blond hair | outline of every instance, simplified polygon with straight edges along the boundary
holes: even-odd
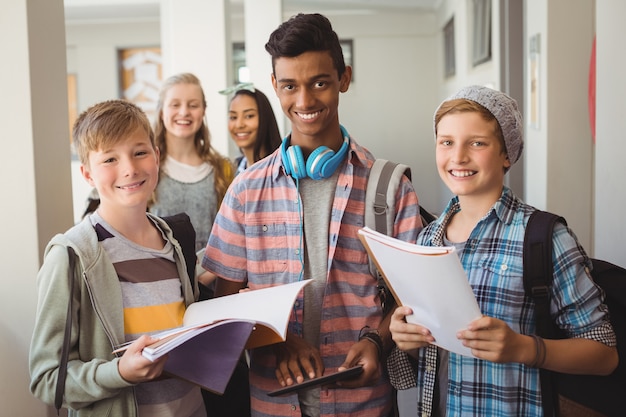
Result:
[[[155,147],[155,138],[148,119],[144,111],[134,104],[125,100],[108,100],[94,105],[81,113],[74,124],[72,132],[74,146],[82,165],[88,166],[89,152],[110,148],[139,130],[144,131],[148,136],[153,147]]]
[[[225,166],[231,164],[229,160],[218,153],[211,145],[211,139],[209,129],[204,119],[194,138],[194,146],[197,153],[201,159],[211,165],[214,171],[214,185],[217,196],[218,203],[221,202],[233,177],[232,170],[224,168]],[[162,164],[167,156],[166,131],[163,121],[163,108],[166,94],[174,85],[183,84],[197,85],[200,89],[202,97],[202,107],[206,110],[207,105],[205,97],[200,81],[194,74],[188,73],[181,73],[169,77],[163,83],[161,88],[157,105],[157,115],[154,128],[156,145],[160,150],[160,160]]]

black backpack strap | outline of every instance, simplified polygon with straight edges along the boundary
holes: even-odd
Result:
[[[54,404],[58,415],[62,406],[65,388],[65,384],[67,373],[67,368],[72,322],[73,296],[75,275],[76,256],[73,248],[68,246],[67,249],[69,260],[68,274],[69,288],[69,296],[63,344],[61,354],[57,379]]]
[[[567,225],[564,218],[548,212],[536,210],[529,218],[525,231],[523,254],[523,274],[525,293],[535,301],[535,319],[538,335],[545,338],[557,338],[558,334],[550,316],[550,288],[553,278],[553,265],[552,261],[553,245],[553,232],[555,224],[559,222]],[[545,416],[558,415],[558,397],[553,376],[550,371],[541,368],[540,377],[542,396],[542,403]]]
[[[188,215],[184,212],[173,215],[161,217],[172,230],[174,238],[179,242],[185,259],[188,275],[193,289],[195,281],[195,272],[197,257],[196,258],[195,247],[196,233]]]
[[[421,219],[422,219],[422,224],[424,227],[430,223],[436,220],[438,218],[433,214],[431,213],[420,205],[419,207]]]
[[[559,222],[567,225],[564,218],[545,211],[537,210],[529,218],[525,231],[523,255],[523,266],[524,286],[527,294],[535,300],[536,308],[537,334],[542,337],[552,338],[556,337],[549,310],[550,300],[549,289],[552,283],[553,273],[552,255],[553,251],[553,232],[555,224]]]

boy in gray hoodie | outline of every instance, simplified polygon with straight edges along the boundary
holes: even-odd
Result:
[[[197,298],[197,288],[192,288],[186,270],[182,250],[164,221],[145,212],[158,180],[159,154],[147,116],[137,106],[122,100],[112,100],[96,104],[80,115],[73,129],[74,143],[81,162],[81,172],[86,181],[97,190],[101,200],[98,209],[69,230],[52,238],[45,251],[44,261],[37,278],[38,292],[38,307],[29,360],[31,380],[30,388],[34,395],[50,405],[54,403],[66,322],[71,319],[66,382],[64,386],[63,407],[68,407],[70,416],[205,416],[200,388],[183,381],[161,377],[166,357],[152,362],[142,356],[142,348],[154,341],[149,334],[182,325],[184,310]],[[135,340],[120,357],[112,353],[118,345]],[[70,272],[68,246],[76,252],[76,267]],[[71,296],[74,306],[68,318],[67,308]],[[68,277],[70,273],[74,280],[71,294]]]

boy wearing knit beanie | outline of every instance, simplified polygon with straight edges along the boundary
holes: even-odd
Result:
[[[544,340],[535,335],[535,304],[526,296],[523,281],[523,243],[526,224],[535,209],[521,201],[504,183],[505,173],[520,157],[523,147],[522,119],[515,100],[501,92],[480,86],[470,86],[461,90],[444,101],[435,112],[436,163],[439,174],[454,196],[440,217],[421,232],[417,244],[431,246],[455,246],[483,315],[458,332],[456,337],[472,351],[472,356],[459,355],[437,347],[429,329],[404,321],[413,312],[407,307],[399,307],[393,314],[390,327],[396,346],[388,362],[391,381],[398,390],[398,399],[402,402],[403,390],[417,386],[416,411],[418,415],[449,416],[467,415],[484,416],[543,415],[539,372],[541,368],[564,373],[608,375],[618,364],[615,335],[608,318],[602,295],[588,273],[589,259],[572,231],[562,224],[556,224],[552,238],[554,245],[553,260],[555,272],[550,297],[552,319],[567,337],[559,340]]]

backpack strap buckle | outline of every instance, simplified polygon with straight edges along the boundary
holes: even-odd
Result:
[[[533,286],[531,289],[531,293],[534,299],[535,298],[539,298],[548,297],[549,293],[549,287],[545,285],[539,285],[537,286]]]

